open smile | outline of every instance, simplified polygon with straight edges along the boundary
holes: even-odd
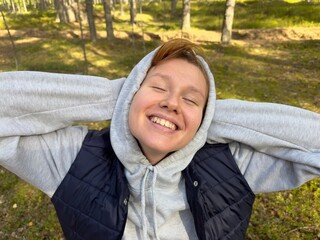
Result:
[[[158,117],[154,116],[153,115],[150,119],[152,122],[167,128],[174,131],[174,130],[178,129],[177,128],[176,124],[173,123],[165,119]]]

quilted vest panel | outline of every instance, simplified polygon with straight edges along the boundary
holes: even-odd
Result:
[[[212,145],[206,144],[203,148],[198,151],[193,160],[183,172],[186,182],[186,188],[188,201],[194,218],[197,234],[200,240],[240,240],[245,238],[245,233],[249,223],[255,196],[235,162],[227,144],[222,144]]]
[[[66,239],[78,240],[83,239],[90,240],[121,239],[123,234],[127,217],[129,192],[127,181],[124,175],[124,168],[113,152],[110,142],[108,129],[101,131],[89,131],[77,156],[69,171],[51,199],[54,205],[63,231]]]
[[[76,159],[52,198],[63,231],[67,240],[84,240],[121,239],[123,234],[127,217],[129,193],[128,184],[124,174],[124,167],[114,154],[110,142],[109,129],[101,131],[90,131],[86,137]],[[234,161],[227,145],[206,145],[198,151],[190,165],[183,172],[186,182],[187,197],[194,219],[199,240],[208,239],[243,239],[249,222],[254,196],[251,190]]]

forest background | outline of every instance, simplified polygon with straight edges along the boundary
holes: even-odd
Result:
[[[218,99],[233,98],[246,100],[276,102],[300,107],[320,113],[320,1],[308,1],[238,1],[236,5],[234,1],[193,0],[189,1],[151,1],[95,0],[78,1],[16,0],[0,0],[0,71],[26,70],[96,75],[112,79],[128,75],[133,66],[147,53],[164,41],[177,37],[187,38],[199,44],[207,56],[207,60],[215,76]],[[246,239],[320,239],[320,179],[316,179],[295,190],[278,193],[258,194]],[[50,200],[42,193],[11,174],[6,170],[0,167],[0,239],[64,239]],[[107,126],[109,122],[83,123],[97,129]],[[221,34],[221,29],[226,30],[224,40]]]

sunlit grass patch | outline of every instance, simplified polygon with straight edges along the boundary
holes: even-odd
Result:
[[[295,3],[290,3],[279,1],[249,1],[241,4],[236,5],[235,14],[234,24],[234,28],[244,29],[261,28],[289,27],[306,26],[304,27],[315,26],[320,26],[320,15],[318,14],[320,10],[320,4],[316,3],[301,2]],[[249,18],[246,16],[250,16]]]
[[[318,64],[319,59],[316,55],[316,52],[319,47],[319,41],[311,41],[299,42],[295,41],[291,42],[269,44],[265,46],[257,45],[259,46],[240,47],[236,46],[221,47],[220,45],[211,43],[203,46],[208,56],[208,61],[214,74],[215,78],[218,95],[221,98],[235,98],[247,100],[277,102],[283,103],[306,108],[315,111],[320,112],[319,90],[320,88],[319,78],[320,74],[320,69],[313,67]]]
[[[82,51],[77,41],[73,41],[64,39],[43,39],[42,40],[28,45],[29,46],[24,45],[19,48],[20,64],[20,70],[33,70],[55,72],[71,72],[78,73],[83,71],[82,66]]]
[[[57,24],[56,21],[56,13],[55,11],[51,9],[47,10],[48,11],[42,12],[33,10],[26,13],[20,14],[15,14],[11,15],[7,13],[6,16],[6,20],[9,27],[15,29],[32,29],[34,28],[43,29],[47,31],[52,30],[61,29],[66,26],[62,24]],[[4,25],[0,24],[0,29],[4,29]]]

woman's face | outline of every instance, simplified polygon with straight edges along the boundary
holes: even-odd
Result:
[[[190,142],[196,133],[201,123],[204,110],[208,96],[208,87],[206,79],[200,69],[196,66],[182,59],[171,59],[151,68],[140,88],[136,93],[133,99],[129,112],[129,127],[132,134],[138,141],[143,152],[153,166],[170,153],[179,150]]]

